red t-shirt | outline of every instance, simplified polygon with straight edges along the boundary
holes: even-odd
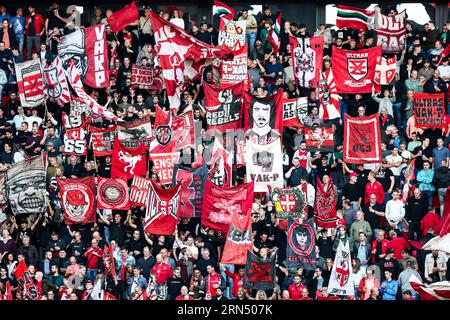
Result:
[[[397,260],[402,259],[402,255],[401,252],[403,249],[407,249],[409,248],[409,244],[408,243],[405,239],[400,237],[397,237],[389,241],[389,248],[392,248],[394,251],[395,257]]]
[[[100,257],[94,254],[94,252],[101,256],[103,255],[103,251],[102,249],[98,247],[94,249],[91,247],[90,247],[87,252],[87,268],[90,269],[97,269],[98,263]]]
[[[162,284],[166,282],[167,282],[168,278],[172,277],[173,273],[172,269],[168,264],[163,262],[164,263],[159,264],[155,264],[152,269],[152,275],[153,273],[156,277],[156,283],[158,284]]]
[[[301,283],[297,287],[296,284],[292,284],[288,287],[288,291],[290,295],[291,300],[301,300],[302,296],[302,291],[304,287]]]

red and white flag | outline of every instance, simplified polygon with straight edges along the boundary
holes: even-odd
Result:
[[[19,96],[22,107],[35,107],[40,105],[44,103],[44,88],[42,75],[41,70],[40,58],[28,61],[21,63],[15,63],[15,69]]]
[[[233,161],[232,154],[226,150],[221,142],[217,139],[215,139],[213,147],[212,152],[210,167],[210,178],[213,183],[220,186],[232,187],[232,167]]]
[[[153,163],[155,169],[161,185],[166,184],[170,184],[172,181],[174,167],[176,163],[178,163],[180,156],[180,152],[176,152],[172,153],[150,153],[150,158]]]
[[[446,281],[438,282],[430,284],[425,284],[418,278],[414,274],[409,278],[409,282],[411,286],[419,295],[422,300],[450,300],[450,282]]]
[[[61,207],[64,209],[65,221],[66,224],[96,223],[96,209],[95,186],[95,178],[91,176],[91,177],[76,179],[66,179],[57,178],[57,183],[61,201]]]
[[[231,59],[233,55],[232,51],[226,48],[214,47],[198,40],[184,30],[164,19],[156,13],[152,11],[150,15],[155,37],[156,45],[155,47],[158,54],[165,82],[167,94],[171,109],[178,109],[181,101],[181,91],[188,83],[202,74],[205,67],[210,64],[216,59]]]
[[[120,178],[124,177],[127,179],[131,179],[135,176],[145,176],[147,172],[147,163],[146,148],[142,143],[139,148],[133,149],[128,149],[122,146],[119,141],[115,138],[112,157],[111,178]]]
[[[443,213],[441,221],[441,225],[439,235],[435,237],[430,240],[424,245],[422,249],[427,250],[437,250],[445,252],[450,254],[450,186],[447,190],[445,200]]]
[[[154,180],[150,180],[150,185],[148,203],[146,215],[145,214],[144,227],[145,231],[152,234],[161,235],[171,235],[174,233],[178,220],[178,216],[180,200],[180,194],[181,184],[177,184],[177,185],[168,189],[162,189]]]
[[[391,58],[387,59],[382,56],[378,56],[375,68],[375,73],[374,82],[379,85],[389,85],[392,81],[393,80],[396,73],[397,62],[397,58],[398,57],[394,56]]]
[[[42,71],[43,73],[44,93],[45,97],[61,106],[65,104],[70,102],[70,92],[68,84],[62,65],[61,59],[57,56],[50,65],[44,66]]]
[[[108,48],[104,24],[98,24],[88,28],[82,28],[66,35],[62,37],[58,45],[58,54],[62,61],[63,67],[67,70],[73,62],[75,64],[76,72],[83,83],[93,88],[105,88],[109,86],[109,75]]]
[[[320,78],[320,74],[322,67],[323,61],[324,37],[298,38],[290,36],[290,41],[292,65],[294,71],[294,75],[299,86],[309,88],[316,88]]]
[[[321,79],[319,82],[319,99],[320,101],[319,116],[325,120],[329,120],[339,118],[341,117],[340,111],[339,100],[339,96],[336,87],[336,85],[331,68],[329,68],[323,73],[321,73]]]
[[[381,139],[379,119],[378,114],[375,114],[371,116],[363,117],[352,117],[345,113],[344,124],[344,137],[343,156],[344,162],[356,164],[371,164],[373,163],[380,164],[382,159],[381,148]]]
[[[136,3],[133,1],[132,3],[115,12],[109,17],[106,20],[109,25],[110,25],[112,32],[116,33],[123,29],[134,22],[139,19],[139,12]]]
[[[115,125],[105,129],[103,128],[99,128],[92,126],[90,126],[91,137],[91,141],[93,153],[95,157],[99,157],[108,156],[112,155],[113,151],[113,147],[117,125],[116,127]]]
[[[280,41],[281,21],[281,14],[279,14],[272,28],[269,32],[268,41],[271,45],[273,49],[273,53],[277,56],[279,51],[280,45]]]
[[[94,114],[98,116],[101,116],[113,121],[119,120],[119,118],[113,113],[102,106],[89,95],[85,91],[80,75],[73,62],[66,71],[66,75],[68,78],[70,84],[78,96],[78,98],[82,99],[91,109]]]
[[[150,190],[150,179],[135,176],[133,179],[130,193],[130,197],[131,205],[135,207],[147,207],[149,188]]]
[[[123,210],[128,210],[130,207],[130,201],[128,191],[128,186],[126,181],[122,179],[110,179],[99,177],[98,176],[97,193],[98,209]]]

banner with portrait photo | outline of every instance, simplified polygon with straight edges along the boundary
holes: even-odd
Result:
[[[121,122],[117,127],[117,137],[122,146],[131,149],[139,148],[140,145],[143,144],[147,147],[150,146],[152,131],[151,124],[150,115],[146,115],[141,118],[139,118],[133,121]]]
[[[444,93],[433,94],[423,93],[414,93],[413,100],[413,106],[415,123],[415,127],[420,128],[444,128],[447,126],[446,115],[446,109],[445,102]]]
[[[304,131],[307,148],[308,151],[313,152],[317,151],[324,152],[334,152],[334,128],[331,122],[323,125],[316,125],[312,127],[306,126],[304,127]]]
[[[308,114],[308,97],[301,97],[299,98],[287,99],[283,99],[283,127],[304,127],[304,119]]]
[[[91,177],[81,178],[79,179],[57,178],[57,182],[61,205],[64,211],[65,221],[66,224],[96,223],[96,205],[95,188],[96,190],[95,179],[92,175]]]
[[[244,85],[241,83],[228,87],[224,89],[218,88],[205,82],[203,86],[205,97],[206,120],[208,129],[216,129],[223,133],[224,133],[228,130],[236,130],[242,128],[243,110],[243,101]]]
[[[292,269],[303,268],[309,270],[315,270],[317,266],[315,244],[316,246],[314,219],[312,218],[304,222],[300,222],[298,218],[294,218],[290,217],[288,220],[287,244],[287,268]]]
[[[382,156],[381,151],[381,137],[379,119],[378,113],[371,116],[363,117],[352,117],[345,113],[344,124],[344,135],[343,158],[344,162],[356,164],[369,164],[373,163],[377,164],[381,163]]]
[[[246,92],[244,96],[244,116],[245,128],[247,139],[254,141],[261,144],[271,142],[279,138],[281,138],[283,130],[283,90],[280,89],[275,95],[264,97],[266,98],[258,98]]]
[[[282,162],[280,160],[282,157],[280,138],[270,143],[260,145],[252,142],[253,141],[247,141],[245,154],[246,168],[246,175],[247,181],[254,181],[254,192],[268,192],[268,186],[282,188],[284,183],[283,168]]]
[[[24,160],[14,164],[6,172],[6,178],[5,185],[6,197],[9,202],[11,210],[14,215],[21,214],[39,214],[46,211],[48,199],[46,187],[46,171],[43,156],[38,156],[28,160]]]

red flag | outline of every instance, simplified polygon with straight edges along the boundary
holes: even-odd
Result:
[[[102,290],[101,299],[102,300],[117,300],[117,298],[113,295],[104,290]]]
[[[290,41],[292,64],[294,75],[299,86],[309,88],[316,88],[320,79],[320,73],[322,69],[323,59],[324,39],[323,37],[297,38],[290,35]]]
[[[28,270],[28,268],[26,264],[25,259],[22,259],[18,264],[15,271],[14,270],[14,275],[16,279],[17,280],[23,277],[24,273]]]
[[[139,11],[135,2],[133,1],[132,3],[115,12],[109,17],[108,17],[106,21],[110,25],[112,32],[116,33],[123,29],[134,22],[139,19]]]
[[[66,179],[57,178],[57,183],[61,202],[61,206],[64,210],[65,220],[66,224],[96,223],[96,210],[95,187],[95,178],[91,176],[78,179]]]
[[[446,195],[443,212],[442,218],[440,222],[439,230],[439,235],[433,238],[423,245],[423,250],[437,250],[445,252],[450,254],[450,186],[447,190]]]
[[[315,127],[304,126],[305,139],[308,151],[333,152],[334,150],[334,126],[329,122],[322,125],[313,126]]]
[[[180,97],[182,88],[203,73],[205,67],[210,64],[216,59],[231,59],[233,55],[232,51],[223,47],[214,47],[198,40],[184,30],[162,18],[156,13],[151,11],[151,22],[155,33],[156,49],[160,60],[160,64],[163,70],[163,75],[165,82],[167,94],[171,109],[178,109],[181,101]]]
[[[149,198],[144,224],[145,231],[152,234],[161,235],[171,235],[174,233],[178,220],[181,184],[177,184],[177,185],[168,189],[162,189],[155,181],[150,180]]]
[[[141,144],[140,147],[132,150],[123,147],[117,139],[115,138],[112,158],[111,178],[119,178],[126,177],[126,179],[130,179],[136,176],[145,176],[147,172],[147,164],[146,149],[144,144]]]
[[[377,59],[381,54],[381,46],[377,46],[372,48],[354,51],[344,50],[333,46],[333,62],[332,69],[336,84],[337,91],[340,93],[370,93],[374,85],[375,69]]]
[[[122,179],[110,179],[98,177],[97,193],[98,207],[100,209],[123,210],[127,210],[130,208],[130,204],[128,192],[128,186],[126,181]]]
[[[228,264],[235,264],[242,265],[246,264],[247,256],[247,251],[251,251],[253,246],[252,239],[252,229],[251,210],[244,214],[233,208],[232,213],[231,223],[224,248],[221,263]]]
[[[13,300],[11,287],[9,279],[6,283],[5,293],[2,300],[11,301]]]
[[[339,118],[341,117],[340,111],[339,100],[339,96],[336,87],[336,83],[334,79],[332,70],[328,69],[323,73],[321,73],[321,79],[319,83],[319,99],[320,101],[319,116],[325,120],[329,120]]]
[[[303,127],[304,123],[304,119],[308,114],[308,97],[302,97],[298,98],[288,99],[283,99],[283,127]]]
[[[418,278],[414,275],[412,275],[409,280],[409,282],[412,287],[419,295],[422,300],[450,300],[450,284],[448,281],[438,282],[430,284],[425,284]]]
[[[397,62],[397,58],[398,57],[394,56],[391,58],[387,59],[381,56],[380,55],[377,59],[376,67],[375,72],[374,82],[379,85],[389,85],[392,81],[393,80],[396,73]]]
[[[382,158],[381,149],[381,144],[380,127],[378,114],[366,117],[351,117],[347,114],[345,114],[344,123],[344,141],[343,152],[344,162],[357,164],[362,163],[380,163]]]
[[[172,153],[151,153],[150,156],[152,163],[153,161],[154,168],[159,179],[160,185],[166,184],[170,184],[172,181],[174,167],[176,163],[178,163],[180,156],[180,152],[176,152]]]
[[[99,128],[92,126],[90,126],[91,137],[92,149],[95,157],[99,157],[108,156],[112,155],[113,151],[113,145],[115,138],[115,134],[117,126],[113,126],[105,129],[103,128]]]
[[[252,206],[254,195],[254,183],[252,182],[239,185],[235,187],[220,187],[207,180],[205,186],[204,197],[202,211],[202,223],[203,225],[212,229],[220,231],[225,238],[230,226],[232,218],[232,210],[236,210],[242,212],[248,212]]]
[[[207,127],[209,129],[216,129],[224,133],[228,130],[236,130],[242,127],[243,111],[243,99],[244,87],[243,83],[230,86],[225,89],[218,88],[205,82],[203,86],[205,97],[205,103]]]
[[[106,275],[110,275],[114,277],[115,277],[117,272],[116,271],[114,255],[113,249],[111,245],[109,247],[105,245],[104,248],[102,257],[104,266],[104,274]]]
[[[431,94],[427,93],[414,93],[413,100],[413,105],[415,124],[416,128],[447,128],[446,117],[446,109],[445,102],[444,93]]]
[[[317,184],[315,201],[314,210],[315,221],[317,225],[322,228],[334,228],[336,225],[336,202],[334,190],[334,185],[330,179],[328,186],[325,190],[325,188],[321,181],[317,177]]]
[[[156,113],[152,136],[149,151],[150,149],[150,154],[173,153],[176,151],[176,142],[173,138],[173,130],[171,126],[171,115],[159,107],[156,107],[155,113]]]
[[[131,205],[136,207],[140,206],[141,207],[145,207],[147,206],[148,198],[148,194],[150,186],[150,179],[135,176],[133,179],[130,193],[130,197]]]

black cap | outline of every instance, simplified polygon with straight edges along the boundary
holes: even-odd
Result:
[[[302,28],[306,28],[306,25],[302,23],[302,24],[299,25],[300,30]]]

